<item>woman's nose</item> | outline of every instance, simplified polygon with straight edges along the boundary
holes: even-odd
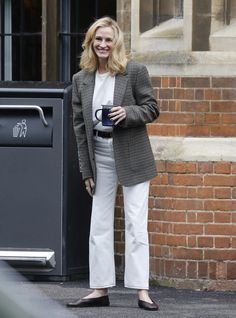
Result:
[[[100,45],[102,46],[106,46],[106,40],[105,39],[101,41]]]

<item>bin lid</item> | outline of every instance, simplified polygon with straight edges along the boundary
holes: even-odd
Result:
[[[0,97],[20,97],[22,96],[27,97],[46,97],[63,98],[71,89],[71,82],[49,81],[0,81]]]

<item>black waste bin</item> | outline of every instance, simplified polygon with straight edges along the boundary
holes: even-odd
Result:
[[[33,279],[56,280],[66,280],[75,275],[82,275],[88,272],[88,242],[91,204],[91,200],[85,190],[78,166],[77,149],[72,123],[71,94],[71,83],[59,82],[0,82],[0,259],[6,260],[13,266]]]

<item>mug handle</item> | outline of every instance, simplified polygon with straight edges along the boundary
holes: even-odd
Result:
[[[97,115],[98,111],[102,111],[102,109],[97,109],[95,112],[95,116],[98,121],[103,121],[101,119],[97,117]]]

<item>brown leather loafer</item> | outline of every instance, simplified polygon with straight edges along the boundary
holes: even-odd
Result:
[[[146,302],[147,301],[138,300],[138,306],[142,309],[152,311],[157,311],[159,308],[158,304],[156,303],[152,300],[152,303]]]
[[[107,295],[105,296],[103,296],[95,298],[86,298],[88,299],[83,298],[78,300],[74,302],[71,302],[67,304],[67,307],[97,307],[108,306],[110,305],[109,298]]]

